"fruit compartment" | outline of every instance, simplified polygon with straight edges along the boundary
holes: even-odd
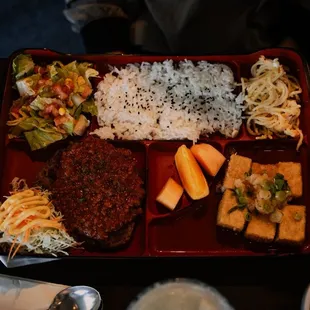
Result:
[[[210,194],[205,198],[200,200],[194,201],[184,192],[176,208],[172,211],[168,210],[156,201],[156,197],[166,182],[170,177],[181,184],[174,160],[175,154],[180,146],[184,144],[189,148],[193,145],[191,142],[177,141],[171,142],[154,142],[149,145],[148,154],[148,178],[147,217],[147,239],[148,253],[152,256],[189,255],[196,255],[205,254],[210,245],[215,239],[215,229],[211,229],[210,225],[215,221],[217,206],[220,197],[218,193],[218,185],[224,174],[223,166],[216,176],[212,177],[204,173],[210,189]],[[207,141],[210,144],[222,153],[224,150],[223,145],[214,141]],[[207,244],[203,239],[198,236],[209,235]],[[196,143],[204,143],[204,140],[200,140]]]
[[[180,146],[185,145],[189,148],[194,144],[190,142],[178,141],[174,141],[172,142],[154,142],[149,145],[148,152],[148,203],[147,203],[149,219],[152,219],[165,216],[171,216],[172,213],[177,213],[183,209],[195,203],[184,191],[184,193],[177,206],[172,212],[155,201],[157,196],[169,178],[173,178],[177,183],[182,184],[175,165],[175,154]],[[215,185],[222,171],[214,178],[206,174],[205,176],[210,188]],[[218,142],[208,141],[211,145],[221,152],[223,152],[222,146]],[[201,140],[196,143],[202,143],[205,142]]]

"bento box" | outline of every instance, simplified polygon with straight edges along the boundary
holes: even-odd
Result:
[[[194,144],[192,140],[162,139],[153,139],[129,140],[116,138],[109,141],[114,147],[129,149],[135,158],[137,171],[143,181],[145,194],[141,207],[144,212],[137,218],[134,231],[130,240],[125,246],[113,249],[86,248],[82,246],[68,250],[68,257],[183,257],[234,256],[284,255],[310,252],[310,221],[306,219],[305,230],[305,239],[302,245],[297,246],[283,245],[276,242],[263,243],[245,238],[243,233],[232,231],[217,225],[218,217],[218,208],[223,195],[219,188],[223,181],[231,154],[239,154],[263,165],[275,165],[280,162],[292,162],[301,164],[302,195],[293,200],[295,205],[304,205],[308,214],[310,206],[310,195],[308,189],[310,174],[308,136],[310,132],[309,118],[310,114],[307,65],[300,55],[290,49],[268,49],[247,55],[207,56],[149,56],[127,55],[66,55],[44,49],[30,49],[17,52],[11,56],[7,76],[1,112],[0,155],[1,197],[8,195],[11,181],[16,177],[26,179],[29,185],[34,184],[37,176],[47,162],[59,149],[66,148],[70,142],[76,138],[57,142],[39,150],[32,151],[26,141],[19,139],[8,139],[8,122],[11,104],[18,96],[17,90],[13,89],[12,62],[15,56],[21,53],[31,55],[35,63],[50,63],[57,60],[66,63],[76,60],[82,62],[91,62],[101,77],[92,81],[94,90],[107,73],[111,71],[111,67],[121,68],[129,64],[162,62],[168,59],[176,63],[186,60],[191,61],[195,64],[204,61],[213,64],[224,64],[232,70],[235,81],[239,82],[234,91],[237,95],[241,90],[241,77],[250,78],[252,65],[262,56],[273,59],[278,58],[281,64],[289,68],[291,73],[299,81],[302,92],[300,96],[301,113],[299,117],[301,129],[304,135],[302,146],[296,151],[297,139],[257,139],[247,131],[246,122],[243,118],[239,133],[230,137],[217,133],[199,137],[195,143],[211,145],[227,159],[215,177],[204,174],[209,186],[209,194],[205,198],[194,200],[184,193],[174,211],[169,210],[156,201],[157,196],[169,178],[173,178],[177,183],[182,184],[175,162],[175,154],[183,144],[189,148]],[[96,117],[92,117],[85,136],[99,127]],[[29,252],[23,255],[34,255]]]

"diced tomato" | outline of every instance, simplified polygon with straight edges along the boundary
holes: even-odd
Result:
[[[45,107],[43,111],[43,115],[48,115],[52,114],[54,116],[52,117],[57,117],[59,114],[59,107],[60,107],[58,103],[56,102],[54,102],[46,106]]]
[[[45,86],[52,85],[52,81],[48,78],[43,78],[38,81],[38,86]]]
[[[43,114],[44,119],[50,119],[50,115],[48,114]]]
[[[11,109],[11,113],[17,114],[18,116],[19,112],[19,107],[12,107]]]
[[[59,114],[58,108],[57,108],[54,106],[53,105],[52,111],[52,115],[55,117],[57,117]]]
[[[60,84],[54,84],[52,87],[53,92],[62,100],[64,100],[68,98],[68,94],[65,93],[62,88]]]
[[[39,71],[40,67],[36,65],[34,68],[34,73],[39,73]]]
[[[83,98],[87,98],[91,93],[92,91],[91,87],[87,86],[85,86],[83,91],[81,95]]]
[[[34,72],[37,73],[41,74],[42,75],[46,73],[47,73],[47,69],[43,67],[36,65],[34,68]]]
[[[52,104],[48,104],[50,105],[45,106],[44,110],[44,114],[50,114],[52,111],[53,105]]]
[[[67,106],[72,107],[73,107],[73,103],[72,100],[70,100],[67,102]]]
[[[74,84],[72,79],[67,78],[66,80],[65,78],[65,86],[63,87],[63,91],[68,94],[69,94],[74,91]]]
[[[54,122],[56,126],[58,126],[66,122],[67,121],[67,117],[65,115],[63,116],[59,116],[54,119]]]

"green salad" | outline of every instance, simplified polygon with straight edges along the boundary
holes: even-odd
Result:
[[[55,61],[48,65],[42,66],[36,65],[33,61],[31,55],[20,54],[13,61],[13,73],[17,89],[19,93],[20,97],[14,101],[11,107],[7,124],[10,128],[9,133],[9,138],[25,138],[29,143],[31,150],[37,150],[45,147],[52,143],[66,138],[72,135],[82,136],[90,123],[84,114],[97,115],[97,108],[91,96],[93,90],[90,81],[90,77],[97,77],[99,72],[92,68],[92,63],[74,61],[66,65],[59,61]]]

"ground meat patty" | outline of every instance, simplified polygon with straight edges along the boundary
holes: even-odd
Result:
[[[63,213],[65,220],[65,225],[69,231],[76,234],[86,240],[99,241],[102,247],[112,247],[122,245],[129,240],[134,228],[134,221],[138,215],[142,213],[141,202],[144,196],[143,182],[136,169],[136,161],[130,150],[115,147],[107,142],[90,135],[81,142],[74,144],[67,149],[55,155],[43,170],[39,177],[39,182],[51,191],[55,208]]]

